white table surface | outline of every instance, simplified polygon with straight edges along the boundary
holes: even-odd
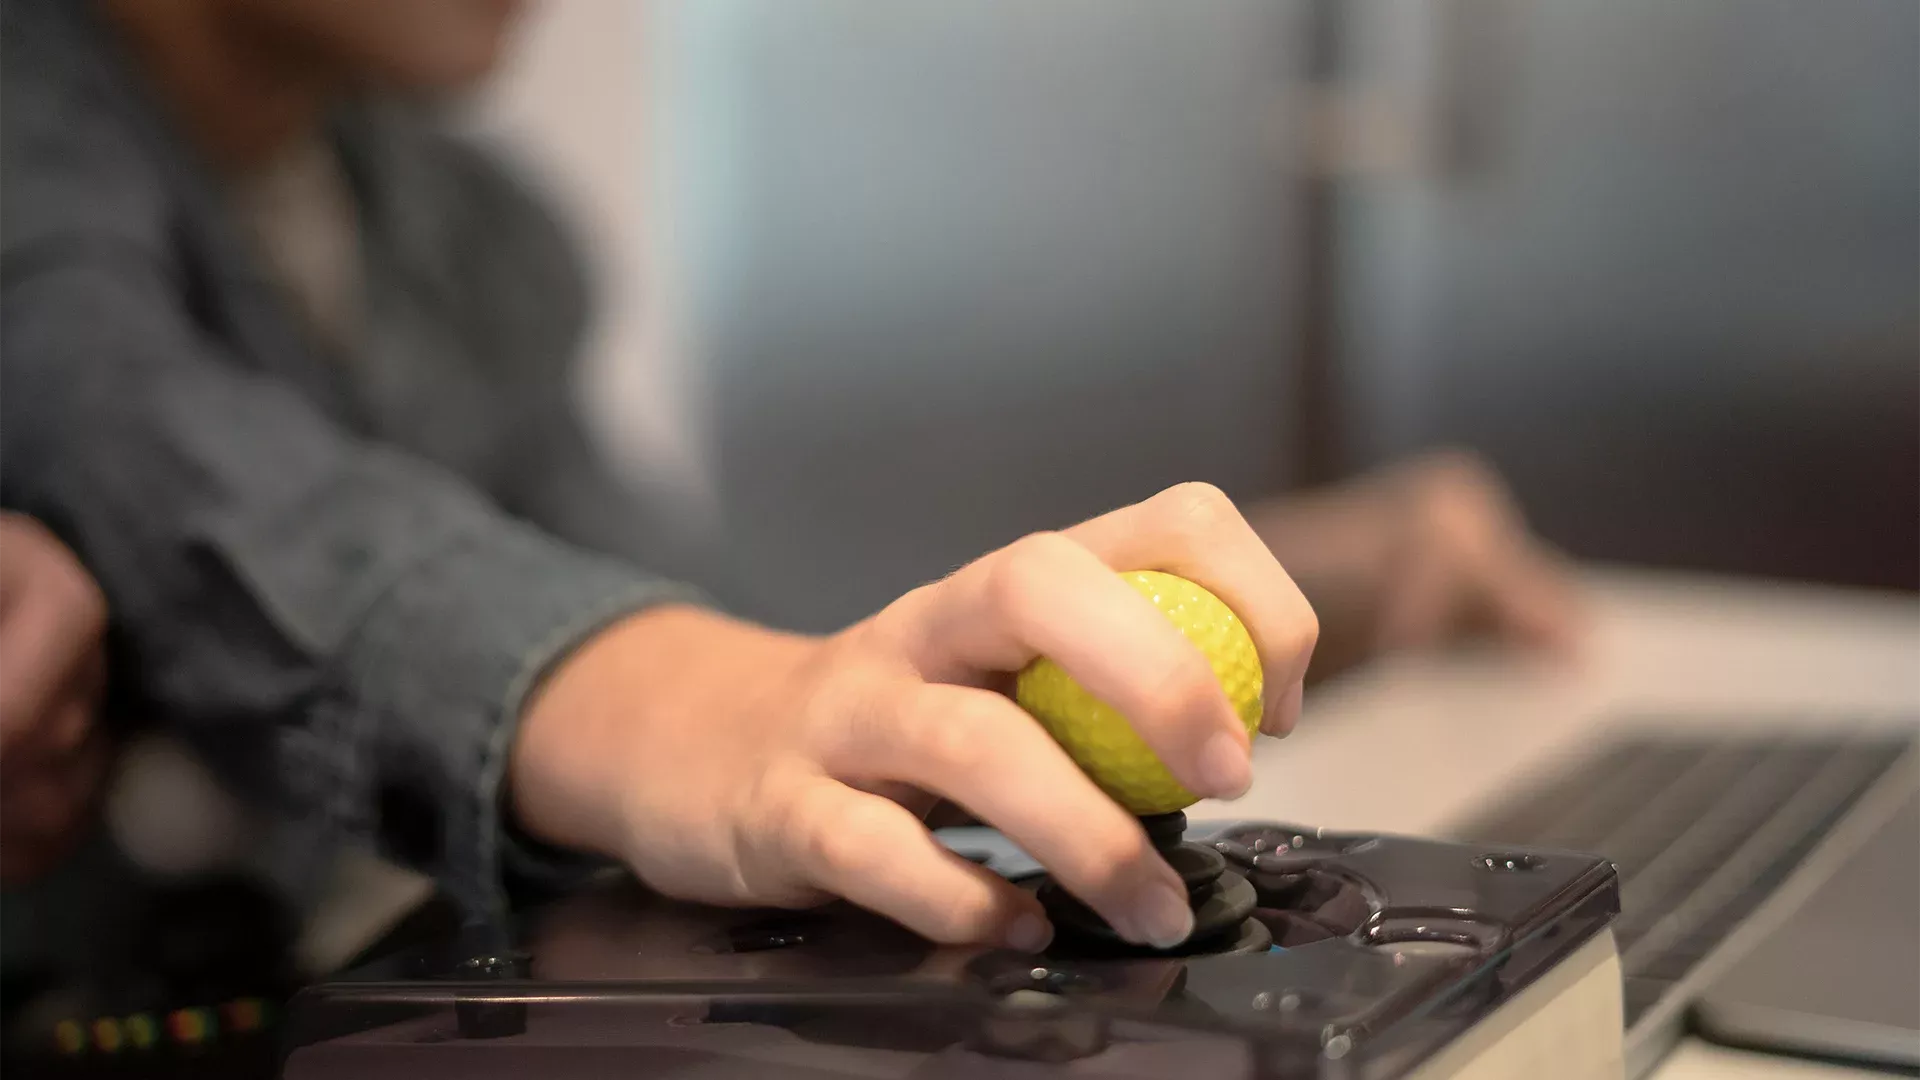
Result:
[[[1237,803],[1204,803],[1188,811],[1193,818],[1266,817],[1339,829],[1424,833],[1460,819],[1493,790],[1547,770],[1601,732],[1646,723],[1712,727],[1865,723],[1912,727],[1920,715],[1920,599],[1901,595],[1643,572],[1597,570],[1590,573],[1591,640],[1578,664],[1556,664],[1490,652],[1386,661],[1309,695],[1300,729],[1287,740],[1259,740],[1253,790]],[[1689,1038],[1653,1074],[1659,1080],[1845,1077],[1851,1070],[1723,1050]]]

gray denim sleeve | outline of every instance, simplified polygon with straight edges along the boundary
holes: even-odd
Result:
[[[691,597],[683,588],[569,546],[508,516],[453,475],[345,432],[278,379],[245,370],[190,323],[164,255],[139,244],[78,235],[51,245],[9,246],[0,273],[0,474],[8,504],[43,518],[71,543],[104,586],[135,697],[199,743],[241,783],[346,837],[378,838],[429,872],[477,914],[502,905],[500,787],[522,700],[554,661],[601,626],[655,602]]]

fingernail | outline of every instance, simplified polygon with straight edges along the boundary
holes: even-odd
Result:
[[[1136,896],[1124,934],[1137,942],[1163,949],[1177,945],[1189,938],[1193,928],[1193,914],[1184,893],[1162,882],[1153,882]]]
[[[1197,777],[1207,794],[1217,798],[1232,799],[1245,794],[1252,782],[1251,763],[1248,749],[1232,733],[1218,732],[1203,745],[1196,766]]]
[[[1032,953],[1041,951],[1050,943],[1053,933],[1051,926],[1044,918],[1033,914],[1022,914],[1013,919],[1006,928],[1004,938],[1008,947],[1017,951]]]

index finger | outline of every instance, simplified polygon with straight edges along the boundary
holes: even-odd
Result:
[[[972,564],[933,588],[907,596],[884,615],[905,631],[898,635],[907,657],[923,678],[935,682],[968,682],[975,673],[1018,671],[1037,656],[1049,657],[1095,697],[1116,709],[1186,787],[1205,796],[1236,798],[1249,785],[1248,734],[1203,653],[1143,597],[1087,548],[1057,534],[1035,534]]]
[[[1297,720],[1300,697],[1294,688],[1303,681],[1318,634],[1318,619],[1289,575],[1223,492],[1208,483],[1189,483],[1172,487],[1142,502],[1121,508],[1064,531],[1116,570],[1159,570],[1187,577],[1218,595],[1247,626],[1262,659],[1264,684],[1262,731],[1285,734]]]

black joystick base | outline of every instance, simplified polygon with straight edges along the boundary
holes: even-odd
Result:
[[[1252,915],[1257,903],[1256,890],[1245,877],[1231,868],[1223,855],[1208,846],[1183,840],[1188,821],[1182,811],[1139,818],[1153,847],[1182,878],[1194,916],[1194,930],[1184,942],[1165,950],[1127,942],[1106,921],[1050,879],[1043,880],[1036,895],[1056,928],[1054,951],[1088,955],[1127,956],[1157,955],[1176,956],[1203,954],[1265,952],[1274,943],[1270,929]]]

